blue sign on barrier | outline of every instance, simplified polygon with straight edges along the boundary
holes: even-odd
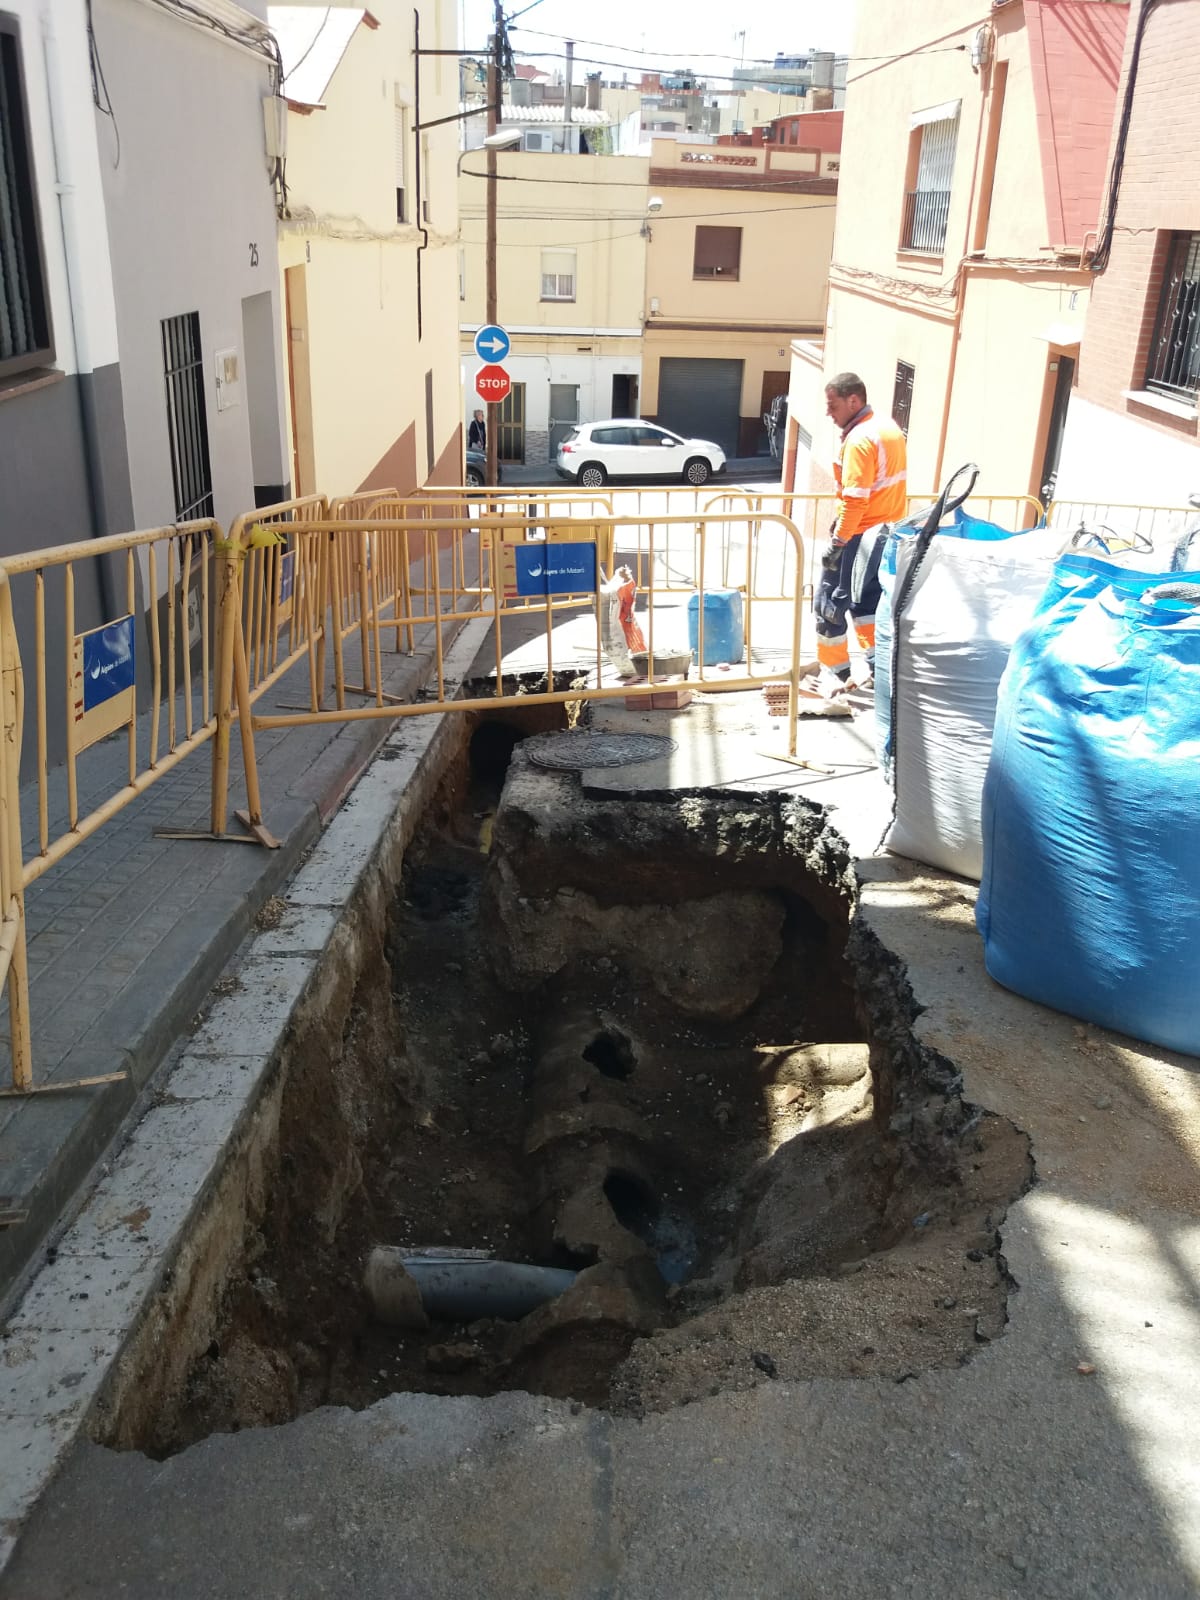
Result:
[[[287,551],[282,555],[280,569],[279,602],[281,606],[285,604],[292,598],[294,590],[295,570],[295,551]]]
[[[519,596],[541,596],[594,591],[596,586],[596,543],[534,543],[515,546],[516,585]]]
[[[83,710],[85,714],[124,691],[132,689],[135,679],[135,641],[133,616],[128,616],[118,621],[82,635]]]

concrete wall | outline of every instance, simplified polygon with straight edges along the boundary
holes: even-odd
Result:
[[[646,321],[700,321],[718,328],[776,325],[795,329],[822,325],[836,205],[834,196],[781,193],[775,190],[701,188],[681,185],[654,187],[664,206],[650,219],[651,241],[647,252],[645,300]],[[740,269],[737,281],[693,277],[696,227],[705,225],[742,228]]]
[[[171,523],[176,515],[160,337],[162,320],[184,313],[199,312],[215,516],[225,524],[256,502],[243,338],[243,301],[264,292],[278,299],[273,270],[274,200],[265,158],[262,100],[269,88],[267,63],[165,12],[128,0],[94,0],[94,31],[121,134],[119,161],[108,118],[99,124],[106,157],[102,167],[119,334],[135,523],[144,528]],[[272,394],[274,417],[259,418],[260,434],[276,438],[273,453],[260,446],[260,468],[274,485],[287,481],[282,444],[281,372],[277,364],[271,372],[255,374],[254,395]],[[243,376],[237,403],[218,410],[214,353],[227,348],[238,352]]]
[[[302,471],[313,475],[302,485],[338,496],[368,485],[405,490],[448,471],[446,460],[459,460],[459,420],[456,135],[453,124],[415,136],[416,98],[412,5],[384,0],[371,7],[379,27],[358,27],[324,95],[324,109],[289,114],[289,214],[280,229],[279,268],[302,273],[306,315],[291,324],[292,385],[305,390],[289,408],[289,426],[307,434]],[[422,122],[451,115],[457,106],[457,68],[437,56],[421,62],[420,113]],[[452,49],[455,41],[454,0],[428,0],[420,6],[422,47]],[[396,223],[395,127],[398,104],[406,117],[406,223]],[[433,371],[433,432],[427,437],[424,377]],[[416,200],[419,156],[422,210]],[[423,250],[422,216],[429,235]]]
[[[107,248],[93,249],[89,241],[106,238],[105,206],[92,105],[84,0],[65,0],[49,14],[37,0],[13,0],[4,7],[20,20],[22,59],[54,350],[52,366],[18,375],[0,387],[0,551],[8,552],[73,541],[130,527],[132,516],[113,285]],[[71,186],[65,201],[74,219],[74,252],[69,261],[62,208],[54,187],[59,176]]]
[[[795,193],[773,186],[780,181],[821,181],[821,156],[815,151],[774,152],[763,148],[714,147],[709,150],[654,141],[650,189],[663,205],[652,217],[646,271],[643,415],[657,415],[660,364],[663,359],[736,359],[743,362],[736,454],[753,454],[762,446],[763,378],[765,372],[788,372],[791,338],[803,331],[817,332],[824,324],[829,260],[836,210],[836,194]],[[696,229],[705,225],[741,229],[739,268],[737,278],[695,277]]]
[[[646,212],[649,163],[645,158],[622,156],[542,156],[530,153],[502,151],[498,153],[497,288],[500,323],[513,333],[557,329],[569,332],[631,331],[640,328],[647,243],[641,231]],[[485,170],[485,155],[468,155],[459,182],[466,295],[461,307],[463,324],[473,330],[483,324],[485,308],[485,225],[486,181],[471,174]],[[541,299],[541,257],[544,249],[575,252],[575,298],[572,302]]]
[[[973,72],[967,49],[982,19],[969,0],[925,0],[918,13],[899,8],[861,18],[854,54],[879,54],[889,59],[851,72],[843,134],[841,188],[856,201],[839,209],[831,273],[825,372],[856,369],[866,380],[873,404],[890,409],[900,360],[915,367],[909,432],[909,482],[921,494],[967,459],[979,463],[983,492],[1022,494],[1039,490],[1059,355],[1074,352],[1090,294],[1091,276],[1049,253],[1043,151],[1024,8],[1014,5],[995,12],[992,64]],[[904,249],[904,203],[915,173],[914,113],[955,100],[961,103],[944,250],[935,254]]]
[[[1055,492],[1055,500],[1118,505],[1133,504],[1187,506],[1189,495],[1200,491],[1200,449],[1188,433],[1150,425],[1134,414],[1126,415],[1077,393],[1072,397]],[[1112,516],[1102,519],[1115,526]]]
[[[84,0],[65,0],[49,12],[36,0],[7,0],[4,9],[18,18],[33,171],[54,351],[51,364],[10,376],[0,387],[0,555],[28,551],[129,529],[133,521],[113,291],[107,248],[91,248],[93,238],[105,239],[105,208],[93,117]],[[48,752],[51,765],[62,759],[65,745],[63,718],[53,713],[65,702],[64,602],[62,576],[51,570],[46,580]],[[101,562],[82,561],[75,565],[76,628],[91,628],[119,613]],[[18,643],[26,675],[27,710],[32,717],[36,663],[32,577],[14,579],[14,612]],[[37,758],[30,720],[23,748],[23,775],[30,776]],[[56,181],[70,186],[60,205]],[[63,204],[68,208],[68,231],[64,233]]]

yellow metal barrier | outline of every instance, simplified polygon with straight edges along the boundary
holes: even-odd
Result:
[[[263,729],[489,708],[506,702],[504,628],[516,618],[508,606],[511,572],[505,552],[535,542],[548,551],[560,542],[568,549],[590,551],[591,587],[558,595],[548,592],[531,607],[545,615],[544,656],[535,669],[506,667],[510,679],[515,670],[544,672],[548,689],[518,696],[522,705],[619,698],[642,699],[663,691],[653,674],[655,649],[666,655],[660,629],[673,623],[678,634],[683,608],[676,604],[667,612],[657,603],[664,589],[656,584],[658,543],[676,530],[688,529],[698,546],[697,657],[702,664],[705,656],[705,560],[709,536],[736,519],[702,514],[655,517],[647,523],[646,645],[648,650],[647,681],[640,683],[614,682],[611,668],[605,669],[601,617],[602,552],[606,544],[618,549],[622,530],[639,525],[631,519],[616,517],[579,523],[584,540],[549,540],[543,520],[495,514],[469,518],[394,515],[396,504],[374,505],[362,520],[299,523],[291,532],[301,550],[307,542],[332,548],[332,559],[323,564],[309,558],[310,568],[335,573],[342,567],[337,547],[361,548],[365,539],[372,570],[385,571],[382,537],[411,536],[424,541],[422,582],[432,599],[421,615],[383,614],[378,586],[370,589],[364,600],[368,635],[378,683],[381,630],[434,623],[435,696],[423,702],[301,710],[269,715],[256,711],[247,673],[225,668],[226,652],[234,665],[246,656],[242,640],[222,638],[222,683],[232,681],[238,719],[250,736],[246,763],[253,762],[253,732]],[[727,690],[756,688],[765,682],[786,679],[789,685],[788,757],[796,754],[804,560],[804,546],[795,524],[778,513],[764,512],[741,519],[749,546],[765,527],[779,531],[791,543],[796,576],[791,613],[778,637],[787,668],[757,672],[749,643],[745,651],[747,671],[712,673],[701,664],[689,687]],[[483,616],[494,622],[496,687],[493,695],[466,700],[447,699],[441,627],[448,621],[457,623]],[[489,590],[478,594],[477,608],[447,610],[445,600],[457,596],[454,574],[464,568],[467,542],[477,538],[487,547]],[[554,622],[569,608],[590,610],[589,647],[566,664],[555,660]],[[754,594],[745,593],[744,637],[754,637]],[[240,635],[247,607],[237,602],[223,611]],[[554,676],[565,667],[578,678],[568,690],[553,689]],[[406,565],[412,549],[402,542],[397,546]],[[230,570],[242,575],[247,564],[233,559]],[[337,608],[333,589],[325,596],[325,606]],[[449,563],[449,585],[443,586],[443,559]],[[393,608],[399,589],[386,597]],[[227,762],[219,781],[227,782]]]
[[[0,981],[7,981],[12,1064],[12,1092],[27,1093],[32,1089],[32,1052],[27,953],[24,914],[24,882],[19,790],[24,704],[23,676],[17,644],[8,574],[0,567],[0,716],[4,732],[0,763]]]
[[[3,754],[0,766],[0,966],[9,981],[13,1089],[5,1092],[46,1092],[110,1081],[123,1073],[40,1086],[33,1083],[28,1007],[23,903],[25,889],[216,733],[221,692],[214,679],[217,568],[224,543],[218,523],[205,520],[13,555],[0,560],[0,672],[3,676]],[[20,816],[20,764],[26,744],[24,672],[17,635],[15,608],[31,623],[32,645],[33,782],[36,792],[36,839],[25,856]],[[114,786],[98,750],[116,738],[125,740],[124,781]],[[63,749],[63,764],[53,772],[55,800],[52,814],[51,742]],[[48,651],[48,636],[62,640],[60,650]],[[80,568],[89,575],[87,586],[76,587]]]
[[[1046,512],[1049,525],[1086,548],[1099,548],[1097,536],[1113,553],[1140,544],[1163,552],[1173,546],[1191,527],[1200,526],[1200,509],[1191,506],[1147,505],[1054,500]]]
[[[786,676],[790,687],[788,754],[795,756],[801,629],[811,546],[833,516],[833,497],[726,489],[715,483],[696,489],[557,488],[431,489],[407,497],[385,489],[332,501],[312,495],[238,517],[227,541],[211,519],[5,557],[0,565],[0,977],[9,987],[13,1093],[41,1092],[109,1081],[118,1074],[42,1086],[33,1082],[24,902],[26,888],[209,739],[213,745],[211,832],[189,837],[228,838],[226,827],[232,723],[237,718],[246,774],[250,842],[274,843],[264,824],[254,747],[255,729],[492,707],[506,700],[505,629],[543,614],[545,692],[519,696],[522,704],[649,696],[661,686],[606,682],[597,589],[534,597],[512,592],[513,552],[531,541],[595,545],[598,575],[624,561],[634,566],[645,598],[649,655],[683,619],[678,596],[699,591],[699,657],[704,660],[705,594],[712,576],[743,595],[747,671],[716,674],[702,667],[691,683],[702,689],[743,689]],[[1050,525],[1164,543],[1200,520],[1193,507],[1057,503],[1048,508]],[[474,616],[494,621],[496,693],[471,700],[447,700],[442,631]],[[436,696],[417,704],[392,704],[382,690],[382,637],[412,653],[418,626],[431,627]],[[1042,507],[1032,496],[976,496],[967,509],[1015,529],[1041,521]],[[268,689],[302,659],[308,661],[308,706],[264,716],[260,703]],[[582,681],[556,690],[556,625],[564,620],[590,642],[567,665]],[[361,641],[363,685],[376,704],[349,709],[342,643],[356,630]],[[20,808],[21,758],[32,742],[36,818],[25,847]],[[102,602],[80,599],[75,572],[85,562],[103,563]],[[97,771],[91,751],[124,740],[123,782]],[[16,616],[29,619],[33,688],[27,707]],[[775,641],[786,670],[759,671],[763,639]],[[328,646],[333,648],[336,709],[322,709]],[[64,749],[62,767],[50,773],[51,745]],[[912,495],[913,509],[935,498]]]
[[[979,495],[968,498],[963,507],[965,513],[1010,529],[1015,532],[1031,530],[1042,522],[1046,514],[1041,502],[1031,495]],[[938,498],[937,493],[922,495],[909,493],[908,508],[910,515],[926,506],[931,507]]]

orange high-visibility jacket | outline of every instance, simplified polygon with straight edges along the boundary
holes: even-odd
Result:
[[[843,543],[869,527],[901,520],[907,511],[906,438],[893,419],[880,420],[869,406],[844,432],[840,457],[833,468],[839,496],[834,536]]]

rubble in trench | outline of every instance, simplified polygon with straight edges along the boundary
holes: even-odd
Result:
[[[1010,1287],[997,1232],[1007,1206],[1033,1178],[1027,1139],[1008,1123],[965,1104],[954,1068],[913,1041],[914,1005],[901,967],[855,919],[851,866],[819,807],[777,794],[588,798],[577,775],[541,772],[516,748],[498,806],[496,792],[513,734],[481,724],[472,786],[444,794],[407,862],[384,972],[365,975],[342,1040],[298,1056],[285,1106],[278,1182],[224,1301],[223,1325],[151,1442],[164,1451],[218,1429],[281,1420],[325,1402],[361,1406],[397,1389],[477,1395],[518,1387],[636,1415],[771,1380],[870,1375],[901,1379],[932,1366],[961,1363],[1003,1330]],[[575,1273],[570,1286],[516,1320],[486,1316],[395,1327],[373,1314],[363,1268],[375,1246],[459,1248]]]

